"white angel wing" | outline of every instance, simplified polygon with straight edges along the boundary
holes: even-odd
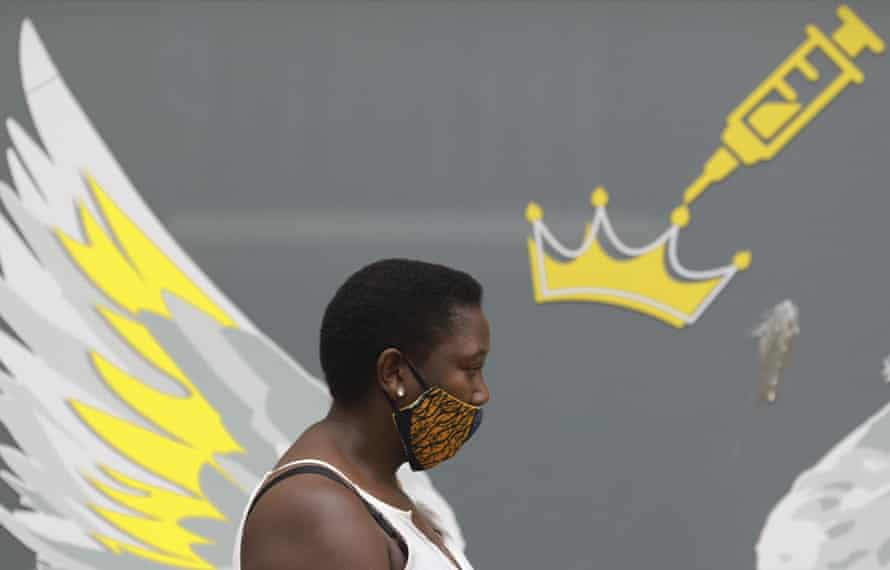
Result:
[[[890,405],[887,405],[844,438],[815,465],[797,478],[791,489],[777,504],[768,517],[757,545],[757,570],[830,570],[842,568],[886,568],[890,563],[890,529],[886,523],[890,518]]]
[[[0,314],[16,335],[0,332],[0,419],[19,447],[0,445],[0,454],[10,469],[0,475],[19,494],[21,506],[0,508],[0,523],[49,567],[70,570],[144,569],[171,568],[229,568],[236,529],[250,491],[295,435],[324,414],[330,402],[326,388],[261,333],[212,283],[175,242],[139,196],[70,93],[29,21],[22,23],[21,68],[24,92],[42,147],[12,120],[6,122],[14,147],[6,152],[16,192],[0,181],[0,196],[14,224],[0,216]],[[398,474],[407,491],[438,519],[439,525],[462,541],[453,513],[425,475],[403,470]]]

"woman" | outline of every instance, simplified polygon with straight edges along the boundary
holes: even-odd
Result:
[[[453,456],[478,427],[489,393],[482,371],[490,346],[490,327],[481,307],[482,287],[471,275],[440,265],[411,260],[393,259],[378,261],[356,272],[340,287],[326,309],[321,325],[320,352],[322,369],[334,401],[326,418],[304,431],[255,491],[240,533],[241,570],[338,570],[357,568],[373,570],[418,569],[429,570],[472,569],[457,541],[420,510],[399,485],[395,471],[407,461],[414,470],[426,470]]]

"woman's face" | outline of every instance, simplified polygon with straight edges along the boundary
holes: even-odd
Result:
[[[438,386],[465,402],[473,405],[482,406],[490,400],[490,394],[484,378],[483,369],[487,355],[490,350],[490,327],[481,307],[460,306],[456,308],[451,332],[435,347],[426,361],[420,369],[423,379],[431,386]]]

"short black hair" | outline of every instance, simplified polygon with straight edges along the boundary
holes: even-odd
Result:
[[[326,382],[335,401],[344,404],[351,404],[363,399],[373,383],[379,353],[390,347],[399,349],[418,365],[422,365],[441,336],[450,332],[455,308],[463,306],[481,306],[483,288],[478,281],[467,273],[438,264],[406,259],[382,259],[362,268],[350,276],[339,288],[325,310],[320,329],[320,360]]]

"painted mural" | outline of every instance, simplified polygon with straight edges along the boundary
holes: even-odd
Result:
[[[8,120],[10,185],[0,182],[0,197],[13,222],[0,218],[0,314],[15,334],[0,333],[0,420],[16,443],[0,444],[0,456],[9,468],[0,475],[20,499],[20,507],[0,507],[0,522],[22,546],[35,553],[39,567],[57,570],[231,568],[233,537],[250,491],[294,435],[325,414],[330,400],[322,383],[260,331],[187,255],[148,207],[66,85],[33,26],[22,23],[19,48],[21,84],[37,135]],[[698,322],[735,278],[752,267],[752,251],[738,250],[723,267],[695,271],[681,265],[680,238],[691,219],[691,207],[710,189],[743,167],[771,161],[795,139],[849,87],[859,85],[885,47],[879,22],[867,22],[847,6],[836,10],[840,23],[830,34],[807,25],[803,42],[730,113],[718,147],[670,215],[667,228],[645,247],[627,246],[608,217],[607,206],[617,196],[598,186],[589,197],[594,211],[578,248],[566,247],[543,222],[543,207],[531,201],[524,212],[532,231],[525,244],[535,303],[602,303],[647,316],[682,330]],[[767,517],[753,547],[758,570],[867,570],[890,567],[890,416],[889,404],[861,424],[797,479]],[[775,403],[800,330],[797,305],[789,299],[775,306],[754,330],[759,358],[758,402]],[[456,536],[462,536],[453,512],[426,474],[403,469],[398,476],[408,492]]]
[[[883,39],[848,7],[842,4],[836,11],[841,23],[829,37],[816,26],[807,25],[805,40],[746,98],[728,115],[719,147],[707,160],[702,172],[684,192],[682,204],[671,212],[669,228],[649,245],[641,248],[630,247],[619,239],[606,213],[609,196],[604,188],[598,188],[590,195],[594,213],[581,245],[573,250],[561,244],[542,221],[544,211],[536,202],[529,203],[525,216],[532,226],[533,236],[527,240],[535,302],[590,302],[616,306],[653,317],[678,328],[694,324],[736,274],[750,267],[753,254],[746,250],[737,252],[729,265],[706,271],[692,271],[679,263],[678,242],[680,231],[691,222],[690,206],[709,188],[727,178],[742,165],[749,166],[771,160],[819,114],[850,85],[864,83],[864,73],[854,62],[866,48],[873,54],[882,54],[886,48]],[[790,81],[797,73],[820,88],[809,100],[804,100]],[[810,61],[816,53],[827,57],[835,69],[821,70]],[[557,258],[548,254],[544,248],[555,250]]]
[[[15,228],[0,217],[0,260],[4,273],[0,286],[0,312],[18,338],[0,332],[0,358],[8,370],[0,372],[0,418],[19,446],[0,445],[0,454],[11,469],[1,476],[19,495],[22,508],[0,508],[0,523],[35,554],[41,567],[74,570],[231,567],[234,535],[250,491],[290,442],[289,437],[323,416],[330,403],[326,388],[257,329],[200,271],[151,213],[73,97],[33,27],[27,20],[21,27],[21,80],[40,145],[13,119],[7,124],[14,146],[7,155],[15,189],[0,183],[0,197],[15,223]],[[455,518],[426,475],[403,469],[398,473],[406,491],[460,537]],[[275,408],[272,402],[283,397],[289,406]]]
[[[890,404],[872,416],[839,442],[815,465],[798,476],[791,488],[769,515],[756,546],[758,570],[797,570],[874,569],[885,568],[890,562],[890,538],[885,524],[890,513]]]

